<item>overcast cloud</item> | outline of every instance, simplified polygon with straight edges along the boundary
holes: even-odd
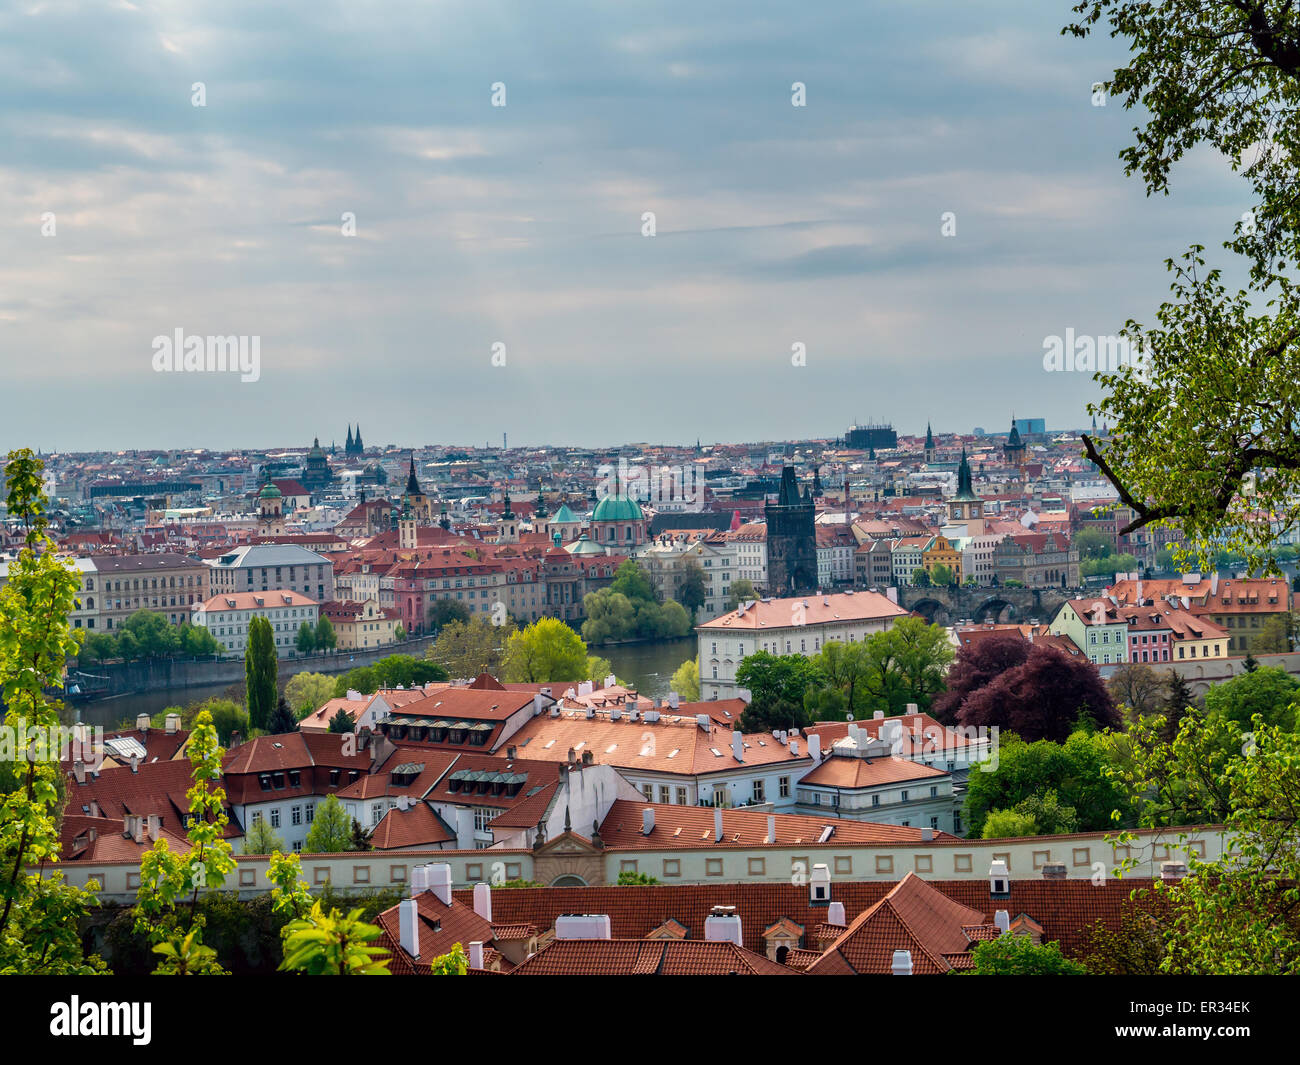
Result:
[[[1136,120],[1116,103],[1092,107],[1090,88],[1124,58],[1116,42],[1060,37],[1071,4],[1049,0],[852,2],[569,2],[17,3],[0,12],[0,354],[6,398],[0,445],[67,449],[341,443],[346,423],[361,421],[367,442],[513,444],[776,439],[835,435],[856,419],[891,420],[900,431],[1004,429],[1012,413],[1077,427],[1096,388],[1085,376],[1042,371],[1045,335],[1116,333],[1127,317],[1148,320],[1169,284],[1161,262],[1194,240],[1216,247],[1250,203],[1219,160],[1197,155],[1176,170],[1173,196],[1149,199],[1116,159]],[[151,339],[175,332],[261,337],[261,380],[153,372]],[[806,84],[807,107],[791,106],[792,82]],[[507,107],[491,107],[492,83],[505,83]],[[955,212],[957,235],[941,237],[941,215]],[[191,106],[192,83],[205,83],[207,106]],[[640,235],[645,211],[656,213],[657,236]],[[356,214],[357,236],[340,234],[343,212]],[[807,366],[791,366],[793,343],[806,344]],[[44,213],[56,215],[57,236],[41,235]],[[492,365],[493,343],[506,344],[506,366]]]

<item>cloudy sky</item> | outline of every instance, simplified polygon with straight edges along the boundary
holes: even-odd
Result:
[[[283,445],[337,439],[359,419],[368,443],[573,443],[780,439],[835,435],[855,421],[890,420],[901,431],[1003,429],[1012,414],[1077,427],[1096,388],[1085,375],[1043,372],[1045,336],[1114,334],[1129,316],[1147,321],[1169,285],[1161,262],[1195,240],[1215,248],[1250,202],[1219,160],[1198,154],[1175,171],[1174,196],[1149,199],[1116,159],[1136,119],[1116,102],[1093,107],[1090,88],[1124,59],[1117,42],[1060,37],[1070,0],[888,0],[797,4],[750,0],[379,2],[68,3],[17,0],[0,11],[0,283],[1,447],[86,448]],[[260,337],[261,378],[154,372],[153,338],[184,334]],[[806,85],[806,107],[792,107],[792,83]],[[956,236],[941,235],[944,212],[956,214]],[[791,365],[793,344],[804,344],[807,365]],[[493,83],[505,85],[505,107],[492,106]],[[642,236],[644,213],[654,212],[656,236]],[[207,106],[193,107],[194,83],[203,82]]]

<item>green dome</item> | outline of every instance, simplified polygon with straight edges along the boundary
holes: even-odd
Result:
[[[596,522],[609,522],[644,521],[644,515],[639,505],[631,498],[620,495],[610,495],[601,499],[595,508],[592,520]]]
[[[281,491],[272,481],[268,481],[262,488],[259,493],[259,498],[264,499],[279,498],[283,495]]]
[[[605,554],[605,549],[599,545],[591,541],[585,533],[572,544],[565,548],[571,555],[586,556]]]

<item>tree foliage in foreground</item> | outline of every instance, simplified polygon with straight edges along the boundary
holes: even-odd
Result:
[[[1152,523],[1181,527],[1189,542],[1176,557],[1194,554],[1204,570],[1225,545],[1243,555],[1249,568],[1276,572],[1275,538],[1300,524],[1300,378],[1293,370],[1300,345],[1300,294],[1295,289],[1294,267],[1300,255],[1300,198],[1296,194],[1300,139],[1300,12],[1293,4],[1264,0],[1081,0],[1073,7],[1078,19],[1062,31],[1083,38],[1102,26],[1129,48],[1125,64],[1106,85],[1107,92],[1144,114],[1132,144],[1119,153],[1128,174],[1139,174],[1149,194],[1169,192],[1172,169],[1192,148],[1209,146],[1249,183],[1256,204],[1243,214],[1223,246],[1250,267],[1247,287],[1230,291],[1198,243],[1165,266],[1173,273],[1172,297],[1156,310],[1154,325],[1128,321],[1121,334],[1144,353],[1143,363],[1097,374],[1106,394],[1091,410],[1115,427],[1109,440],[1084,437],[1085,451],[1136,514],[1124,533]]]

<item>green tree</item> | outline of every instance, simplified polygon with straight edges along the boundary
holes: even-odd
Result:
[[[298,731],[298,720],[293,713],[285,697],[281,696],[277,701],[276,707],[271,716],[266,729],[268,734],[277,735],[290,733]]]
[[[285,850],[285,845],[283,840],[265,818],[259,817],[251,822],[245,834],[243,853],[251,855],[268,855],[274,852]]]
[[[1162,675],[1145,663],[1127,662],[1118,666],[1106,681],[1107,689],[1117,706],[1129,708],[1129,717],[1151,714],[1159,710],[1167,696],[1167,677],[1174,674]]]
[[[1114,539],[1099,529],[1085,528],[1076,533],[1072,539],[1072,545],[1078,548],[1081,562],[1102,559],[1115,553]]]
[[[502,668],[502,679],[508,682],[524,682],[528,683],[583,680],[587,675],[587,649],[581,637],[560,619],[545,617],[510,635]]]
[[[406,629],[402,624],[398,623],[394,629],[394,641],[399,643],[405,641],[408,635]]]
[[[79,662],[83,665],[89,665],[110,660],[117,657],[118,653],[117,642],[110,633],[88,633],[78,655]]]
[[[249,624],[245,657],[245,674],[247,706],[252,727],[265,731],[276,700],[278,662],[271,622],[263,617],[254,617]]]
[[[1291,638],[1295,621],[1290,612],[1283,614],[1271,616],[1265,619],[1253,643],[1254,649],[1264,653],[1285,653],[1291,650]]]
[[[685,566],[682,582],[676,591],[675,600],[694,617],[699,609],[707,601],[709,584],[707,577],[702,568],[694,563],[689,563]]]
[[[960,971],[960,975],[1088,975],[1084,965],[1063,956],[1058,943],[1035,945],[1027,935],[1004,934],[995,939],[978,942],[973,951],[974,964],[972,968]]]
[[[328,723],[329,732],[335,734],[345,734],[355,731],[355,721],[341,706]]]
[[[1287,731],[1293,731],[1295,723],[1295,703],[1300,693],[1300,682],[1279,667],[1263,667],[1251,672],[1243,673],[1210,687],[1205,694],[1204,700],[1207,713],[1218,714],[1235,723],[1244,731],[1248,731],[1251,720],[1258,713],[1266,723],[1276,725]]]
[[[863,672],[859,685],[862,706],[869,711],[882,710],[888,714],[902,713],[910,702],[916,704],[920,710],[928,710],[935,696],[944,690],[946,669],[955,656],[945,630],[920,618],[906,617],[898,620],[893,626],[866,639],[862,658]]]
[[[945,564],[937,563],[932,568],[930,575],[931,583],[937,587],[946,587],[955,583],[955,577],[951,568]]]
[[[987,773],[984,765],[971,772],[967,780],[966,817],[971,838],[981,838],[985,820],[993,810],[1025,810],[1019,804],[1053,790],[1058,803],[1073,809],[1080,831],[1096,831],[1114,826],[1113,812],[1118,811],[1132,824],[1130,792],[1104,772],[1118,764],[1110,734],[1080,730],[1072,733],[1062,745],[1045,739],[1028,744],[1013,733],[1000,735],[996,768]],[[1029,812],[1043,813],[1030,807]]]
[[[646,886],[658,884],[658,880],[649,874],[624,870],[618,874],[616,886]]]
[[[306,853],[334,853],[353,850],[351,819],[336,795],[331,794],[317,807],[311,829],[309,831],[303,848]]]
[[[69,624],[81,576],[57,554],[55,542],[48,536],[42,462],[27,449],[10,452],[4,473],[7,514],[19,523],[25,540],[0,592],[0,697],[7,709],[5,720],[12,743],[0,776],[0,973],[88,974],[104,970],[98,957],[84,958],[78,927],[95,901],[93,893],[68,886],[58,872],[45,878],[33,870],[59,861],[58,809],[61,780],[59,754],[44,738],[60,726],[59,704],[46,693],[62,687],[66,663],[79,649],[78,632]]]
[[[805,692],[825,686],[825,679],[815,663],[803,655],[775,655],[761,651],[745,657],[737,669],[736,678],[738,686],[749,689],[752,697],[751,702],[742,715],[740,723],[742,731],[750,733],[779,729],[802,728],[812,723],[812,719],[804,703]]]
[[[471,613],[464,603],[457,600],[444,598],[436,600],[429,608],[428,617],[429,632],[436,633],[441,631],[443,627],[452,622],[468,623],[471,618]]]
[[[295,647],[298,653],[304,655],[309,655],[316,649],[316,629],[309,621],[303,620],[300,625],[295,638]]]
[[[1251,722],[1253,735],[1249,757],[1233,757],[1220,764],[1214,790],[1222,792],[1223,823],[1227,841],[1222,858],[1203,861],[1191,847],[1186,848],[1190,877],[1171,881],[1156,880],[1149,892],[1164,908],[1165,955],[1160,964],[1163,972],[1193,975],[1273,975],[1300,972],[1300,914],[1296,909],[1300,870],[1300,736],[1271,725],[1258,716]],[[1174,742],[1144,749],[1132,777],[1165,780],[1178,774],[1199,781],[1204,752],[1219,748],[1219,731],[1226,724],[1192,711],[1184,718]],[[1142,858],[1131,856],[1122,873]]]
[[[328,617],[321,615],[318,619],[315,634],[315,646],[318,651],[323,652],[333,651],[337,644],[337,635]]]
[[[179,630],[182,653],[188,656],[198,658],[220,655],[224,653],[224,648],[205,626],[197,626],[186,622],[181,625]]]
[[[606,588],[585,595],[583,602],[586,616],[582,628],[583,639],[590,645],[598,645],[630,639],[636,635],[636,609],[632,602],[624,595]]]
[[[384,948],[372,945],[383,934],[379,927],[361,920],[362,909],[356,907],[345,916],[337,910],[324,911],[318,899],[305,916],[287,924],[282,970],[304,972],[310,975],[389,975]]]
[[[444,667],[451,677],[472,678],[485,671],[495,676],[500,672],[502,658],[510,635],[514,630],[512,625],[496,626],[476,616],[467,622],[450,621],[440,630],[437,638],[426,653],[426,657]]]
[[[924,588],[930,587],[932,583],[930,573],[923,567],[918,567],[913,571],[912,578],[912,582],[914,586]]]
[[[119,641],[124,631],[134,637],[139,657],[149,658],[174,656],[181,651],[181,638],[179,630],[161,614],[142,609],[130,615],[122,624],[118,634]]]
[[[658,602],[658,597],[649,576],[642,566],[633,559],[627,559],[619,566],[609,587],[613,592],[623,595],[635,602]]]
[[[299,720],[318,709],[335,696],[335,678],[323,674],[304,671],[295,675],[287,682],[284,693],[291,709]]]
[[[1039,835],[1039,830],[1035,818],[1031,815],[1021,813],[1016,810],[994,810],[989,812],[982,827],[981,838],[992,839],[1030,837]]]
[[[701,697],[698,658],[694,658],[683,662],[673,674],[670,682],[671,690],[676,691],[683,702],[697,702]]]
[[[1172,297],[1155,312],[1155,326],[1128,321],[1122,335],[1144,354],[1140,364],[1100,375],[1104,399],[1089,409],[1113,427],[1106,441],[1084,436],[1085,453],[1112,483],[1133,515],[1123,533],[1160,523],[1180,528],[1188,543],[1178,553],[1195,555],[1204,570],[1224,547],[1244,555],[1249,569],[1275,570],[1274,542],[1300,520],[1300,440],[1294,415],[1300,398],[1300,380],[1291,370],[1300,336],[1300,299],[1292,269],[1300,257],[1300,214],[1294,195],[1300,122],[1294,103],[1300,91],[1300,13],[1292,4],[1247,0],[1078,0],[1075,21],[1064,30],[1082,38],[1103,26],[1124,45],[1124,62],[1104,89],[1143,117],[1132,144],[1120,153],[1127,173],[1139,175],[1148,194],[1169,192],[1172,168],[1195,148],[1210,148],[1249,182],[1255,201],[1224,245],[1249,272],[1248,286],[1229,293],[1218,265],[1208,266],[1200,243],[1166,266],[1173,274]]]
[[[236,733],[247,739],[252,731],[248,711],[232,700],[213,697],[198,705],[193,714],[187,714],[192,720],[197,718],[199,713],[205,712],[209,714],[222,746],[230,746]]]
[[[747,579],[741,578],[732,581],[729,587],[727,610],[736,610],[741,603],[757,600],[758,596],[751,581]]]
[[[141,860],[137,899],[134,911],[136,931],[147,934],[161,960],[155,973],[176,975],[219,974],[223,972],[212,949],[202,944],[203,917],[196,911],[200,891],[219,889],[235,868],[231,845],[223,836],[228,823],[224,789],[212,782],[221,780],[223,752],[210,714],[204,710],[197,717],[186,748],[194,783],[186,795],[189,805],[186,830],[190,847],[186,853],[173,853],[166,838],[158,839]],[[184,915],[177,910],[184,904]]]

